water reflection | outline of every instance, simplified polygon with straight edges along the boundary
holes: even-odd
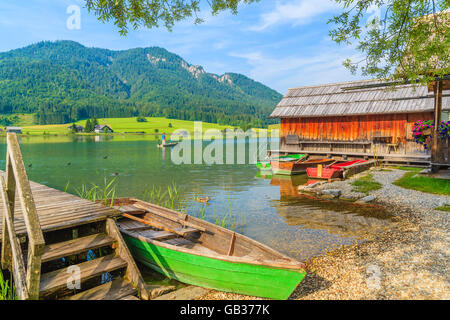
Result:
[[[236,218],[245,217],[246,225],[239,231],[299,260],[303,260],[336,246],[352,243],[356,239],[365,239],[364,233],[378,230],[391,223],[390,215],[379,208],[363,207],[346,202],[326,201],[299,194],[297,190],[298,185],[306,183],[306,175],[288,176],[273,176],[269,173],[258,172],[254,164],[200,165],[190,164],[176,165],[172,162],[170,149],[157,148],[157,139],[152,135],[115,135],[96,140],[95,136],[69,136],[21,137],[21,147],[28,174],[31,180],[62,190],[70,183],[69,191],[76,194],[76,189],[85,183],[102,185],[104,177],[112,177],[118,174],[116,196],[133,196],[139,198],[143,197],[143,192],[157,186],[163,189],[175,182],[179,189],[180,196],[188,213],[205,208],[205,219],[213,223],[219,218],[230,215]],[[4,168],[6,147],[4,141],[0,145],[0,167]],[[211,198],[208,206],[196,202],[196,196],[207,196]]]
[[[393,220],[393,215],[384,208],[380,206],[367,204],[366,205],[356,204],[352,202],[333,200],[326,200],[307,194],[298,192],[298,186],[306,183],[308,179],[306,175],[298,176],[273,176],[271,180],[271,184],[280,186],[280,200],[272,203],[277,209],[277,213],[284,218],[287,224],[289,225],[312,229],[325,229],[328,233],[348,237],[353,237],[360,238],[368,233],[381,231],[390,226]]]

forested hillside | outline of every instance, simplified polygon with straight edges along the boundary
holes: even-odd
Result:
[[[88,48],[78,43],[70,41],[59,41],[55,42],[42,42],[23,48],[0,53],[0,114],[35,112],[38,124],[66,123],[95,116],[99,118],[109,117],[150,116],[160,116],[185,120],[199,120],[223,124],[260,126],[272,123],[267,117],[282,97],[279,93],[240,74],[228,73],[221,76],[208,73],[200,66],[190,65],[179,56],[158,47],[129,49],[124,51],[117,51],[95,48]]]

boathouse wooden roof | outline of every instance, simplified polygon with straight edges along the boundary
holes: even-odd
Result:
[[[428,90],[427,86],[410,84],[398,85],[394,88],[390,86],[371,87],[366,85],[382,84],[382,80],[363,80],[357,81],[291,88],[279,103],[270,116],[274,118],[326,117],[331,116],[365,115],[370,114],[384,114],[407,113],[429,112],[434,110],[434,94]],[[450,90],[443,91],[442,105],[442,109],[446,111],[450,109]]]

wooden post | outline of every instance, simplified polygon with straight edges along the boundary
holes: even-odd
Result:
[[[8,197],[6,191],[6,186],[3,177],[0,176],[0,196],[2,200],[3,204],[3,222],[6,224],[8,237],[10,259],[9,263],[10,265],[10,269],[13,275],[14,279],[14,284],[16,289],[16,293],[20,300],[26,300],[29,298],[27,289],[26,280],[26,275],[24,263],[23,259],[23,255],[19,241],[16,235],[14,224],[13,216],[8,203]]]
[[[440,163],[439,154],[439,144],[438,131],[438,127],[441,121],[442,103],[442,82],[440,79],[439,81],[435,81],[434,86],[434,124],[432,140],[431,159],[431,172],[435,172],[439,170],[439,166],[434,164]]]
[[[322,176],[322,171],[323,167],[322,164],[319,164],[317,167],[317,175],[320,179]]]
[[[12,223],[14,223],[14,214],[15,192],[15,182],[14,175],[8,150],[6,153],[6,171],[5,175],[6,183],[6,190],[8,202],[7,204],[9,207],[11,214]],[[11,250],[7,228],[6,217],[7,216],[3,215],[3,223],[2,244],[3,242],[2,249],[1,263],[3,269],[11,269]]]
[[[113,238],[117,241],[117,246],[115,250],[117,255],[127,262],[127,267],[125,277],[135,286],[139,293],[140,297],[144,300],[149,300],[149,295],[147,286],[143,279],[141,274],[117,226],[115,220],[109,217],[106,221],[106,228],[107,234]]]
[[[15,133],[7,133],[7,147],[8,157],[10,161],[7,168],[11,168],[7,173],[14,176],[15,183],[27,231],[28,239],[28,254],[27,273],[26,278],[28,293],[30,299],[39,299],[40,274],[41,268],[41,257],[44,251],[45,243],[30,185],[25,169],[19,144]],[[12,194],[11,185],[7,181],[8,199]]]

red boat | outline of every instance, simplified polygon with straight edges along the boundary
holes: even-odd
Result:
[[[332,179],[342,177],[343,170],[352,165],[367,162],[367,160],[351,160],[353,161],[338,162],[331,164],[327,166],[323,166],[320,171],[319,166],[312,168],[307,168],[306,172],[307,172],[308,177],[313,178]]]

